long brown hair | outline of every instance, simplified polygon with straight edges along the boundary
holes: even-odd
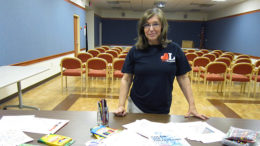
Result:
[[[137,41],[135,45],[136,45],[137,49],[144,49],[148,47],[149,45],[149,44],[144,32],[144,24],[151,18],[156,15],[161,23],[161,33],[159,37],[158,38],[159,41],[163,47],[163,48],[167,47],[167,44],[172,41],[167,39],[168,25],[167,19],[166,19],[164,14],[162,10],[158,8],[152,8],[154,9],[150,9],[146,10],[144,14],[140,19],[138,23],[138,36]]]

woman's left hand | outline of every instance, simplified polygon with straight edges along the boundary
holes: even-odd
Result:
[[[208,117],[202,114],[199,114],[196,109],[190,109],[186,115],[185,114],[185,118],[187,118],[193,116],[194,116],[203,120],[207,120],[208,118]]]

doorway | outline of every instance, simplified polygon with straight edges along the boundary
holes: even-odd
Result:
[[[74,25],[74,53],[75,57],[77,56],[80,51],[80,36],[79,21],[79,17],[78,15],[74,15],[73,17]]]

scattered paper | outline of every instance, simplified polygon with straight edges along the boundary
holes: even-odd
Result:
[[[11,130],[4,129],[6,130],[1,129],[0,134],[0,146],[15,146],[26,143],[26,142],[30,142],[34,140],[32,138],[28,136],[20,130],[12,129],[13,130],[9,129]]]
[[[138,120],[134,122],[122,126],[124,127],[131,131],[133,131],[137,133],[146,137],[150,137],[154,134],[159,132],[163,135],[165,135],[180,138],[186,138],[192,140],[200,141],[204,143],[208,143],[220,141],[224,138],[225,134],[224,133],[205,122],[200,122],[202,121],[196,122],[176,123],[171,122],[169,123],[159,123],[153,122],[146,120]]]
[[[57,119],[41,118],[36,117],[33,115],[21,115],[17,116],[3,116],[1,120],[0,121],[0,128],[3,129],[13,129],[20,130],[26,132],[36,133],[45,134],[53,134],[55,133],[70,121],[68,120]]]

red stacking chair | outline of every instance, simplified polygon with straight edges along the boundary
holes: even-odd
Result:
[[[106,92],[107,94],[108,76],[109,76],[108,74],[107,61],[105,59],[101,58],[91,58],[87,61],[86,74],[86,78],[88,81],[88,77],[103,77],[105,78],[106,86],[105,84]]]
[[[226,76],[227,74],[227,65],[225,63],[221,62],[212,62],[208,64],[205,69],[204,73],[200,72],[199,73],[199,77],[203,79],[204,83],[204,87],[205,86],[206,82],[208,87],[208,81],[222,82],[221,91],[223,91],[225,97]],[[219,86],[218,85],[217,92],[219,88]],[[224,87],[224,92],[223,90]],[[207,89],[209,88],[205,88]]]
[[[66,57],[62,59],[60,64],[61,68],[61,82],[62,92],[63,90],[63,76],[65,76],[66,87],[67,89],[67,76],[80,76],[81,80],[81,92],[82,90],[82,85],[83,87],[82,79],[83,81],[83,76],[86,72],[85,67],[84,69],[81,61],[81,60],[77,58],[71,57]]]
[[[227,75],[227,79],[229,80],[230,89],[229,91],[229,95],[230,97],[232,86],[233,88],[233,82],[240,82],[244,83],[241,87],[240,92],[245,91],[245,87],[247,82],[250,83],[252,78],[253,68],[253,66],[249,63],[238,63],[233,65],[231,71],[230,70],[230,74]],[[248,93],[248,98],[250,94],[250,88],[249,86]]]

